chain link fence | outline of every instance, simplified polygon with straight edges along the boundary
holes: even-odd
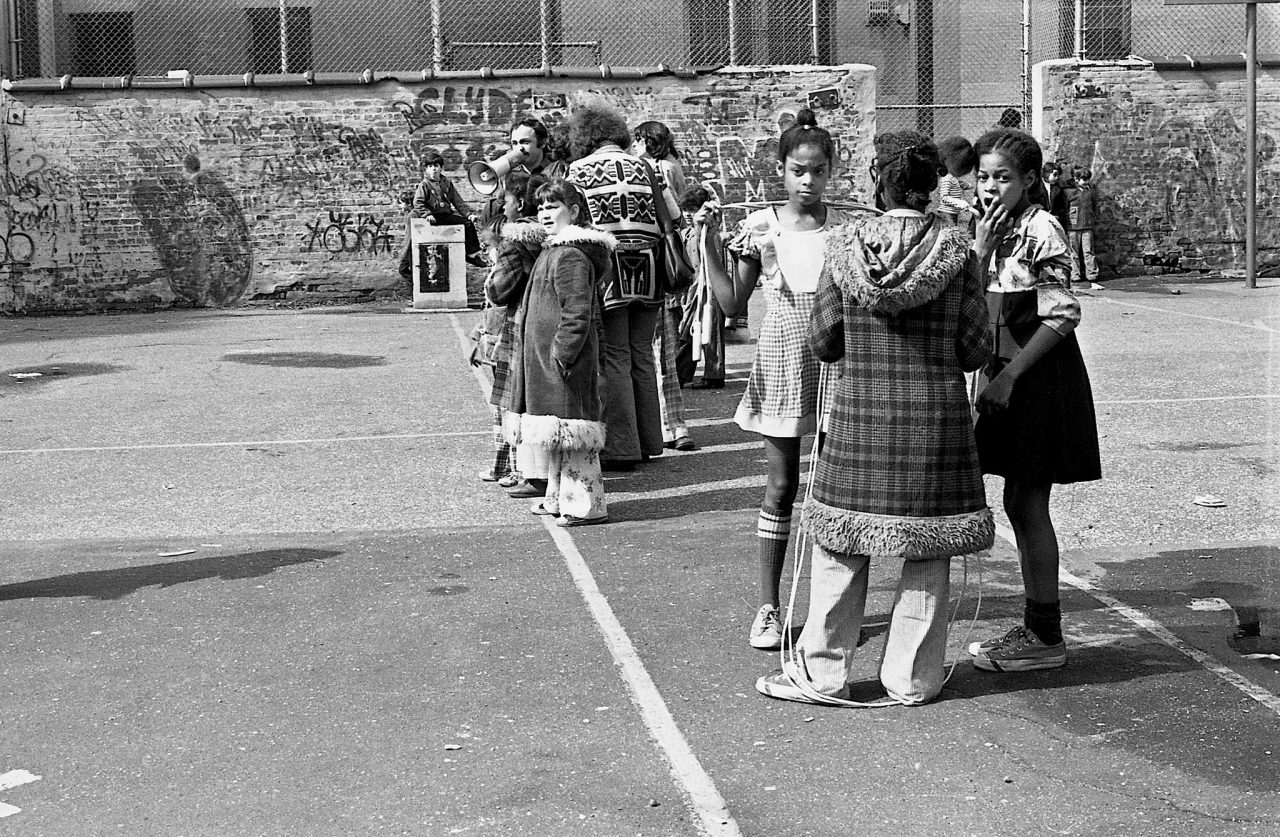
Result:
[[[163,76],[175,71],[212,75],[426,70],[535,69],[544,67],[764,65],[862,63],[877,65],[880,129],[918,128],[934,135],[976,134],[995,123],[1028,117],[1031,64],[1050,58],[1109,60],[1133,57],[1239,54],[1244,48],[1244,12],[1241,6],[1165,6],[1162,0],[649,0],[643,4],[608,0],[385,0],[376,4],[347,0],[3,0],[0,13],[6,32],[5,68],[10,78]],[[1260,52],[1280,52],[1280,6],[1258,6]]]

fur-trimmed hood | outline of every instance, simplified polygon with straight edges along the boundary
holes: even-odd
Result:
[[[964,232],[932,215],[890,213],[877,217],[857,220],[829,231],[826,238],[826,266],[837,285],[863,307],[874,312],[891,316],[922,306],[937,298],[963,266],[969,253],[970,239]]]
[[[575,247],[584,253],[591,261],[597,276],[603,276],[610,265],[610,255],[617,245],[617,239],[611,233],[593,228],[574,225],[565,228],[559,233],[545,237],[542,243],[544,249],[552,247],[567,246]]]
[[[504,239],[527,245],[540,245],[547,236],[546,230],[541,224],[531,220],[508,221],[501,226],[501,235]]]

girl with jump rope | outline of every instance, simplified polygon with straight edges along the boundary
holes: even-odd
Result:
[[[817,126],[813,112],[804,108],[779,138],[777,157],[787,196],[785,204],[749,213],[728,248],[737,256],[736,281],[730,278],[723,263],[718,234],[701,235],[703,257],[716,299],[726,317],[744,309],[760,278],[768,301],[749,382],[734,418],[739,427],[762,436],[768,465],[768,476],[758,522],[760,604],[748,636],[754,648],[772,650],[782,646],[782,626],[779,617],[779,589],[790,535],[793,506],[798,487],[802,436],[814,433],[820,368],[804,339],[823,263],[823,242],[828,231],[849,219],[844,212],[823,203],[822,197],[835,157],[835,144],[829,132]],[[715,224],[720,209],[713,204],[695,215],[695,224]]]
[[[979,156],[977,191],[982,209],[973,246],[984,271],[995,355],[980,377],[976,408],[980,414],[975,430],[982,471],[1004,477],[1003,505],[1015,535],[1026,596],[1023,624],[992,640],[973,643],[969,648],[977,668],[1001,672],[1054,668],[1066,664],[1058,586],[1059,548],[1049,511],[1051,485],[1101,479],[1101,470],[1095,414],[1089,380],[1074,331],[1082,316],[1079,303],[1070,291],[1071,257],[1064,231],[1051,213],[1031,203],[1030,194],[1042,169],[1042,152],[1035,139],[1017,130],[995,129],[982,136],[974,147]]]
[[[967,232],[926,209],[938,179],[939,153],[930,139],[913,131],[878,135],[871,173],[880,216],[859,219],[827,233],[826,266],[807,334],[817,359],[832,364],[824,390],[813,477],[804,507],[804,538],[813,544],[808,615],[794,651],[784,657],[783,672],[759,678],[756,690],[777,699],[842,706],[918,705],[932,700],[942,690],[948,625],[950,558],[990,548],[994,538],[992,512],[987,508],[963,372],[979,369],[991,356],[986,307]],[[901,560],[902,568],[878,675],[888,697],[863,704],[849,699],[854,659],[866,607],[871,559]]]

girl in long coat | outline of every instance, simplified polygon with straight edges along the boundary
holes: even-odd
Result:
[[[912,131],[876,137],[877,201],[888,212],[878,217],[858,220],[831,231],[826,238],[826,263],[809,328],[809,344],[820,360],[829,363],[831,402],[821,433],[815,479],[804,507],[804,524],[814,542],[809,613],[797,646],[800,655],[779,674],[759,678],[757,690],[772,697],[818,703],[846,698],[867,595],[870,558],[904,560],[879,677],[893,703],[918,704],[933,699],[943,687],[950,557],[989,548],[995,529],[986,503],[963,372],[978,369],[991,355],[986,306],[966,233],[924,210],[937,179],[938,153],[931,140]]]
[[[510,422],[508,438],[522,450],[527,446],[544,452],[547,460],[547,485],[544,498],[532,508],[533,513],[555,515],[561,527],[602,523],[608,518],[599,458],[606,441],[598,388],[601,311],[598,284],[608,267],[615,240],[610,234],[588,227],[590,216],[582,190],[562,181],[554,181],[537,189],[538,219],[548,233],[532,270],[517,319],[513,356],[521,359],[512,366],[507,411]]]

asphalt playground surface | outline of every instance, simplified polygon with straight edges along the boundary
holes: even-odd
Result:
[[[697,452],[669,454],[607,482],[612,523],[559,531],[477,475],[490,459],[489,407],[463,342],[477,312],[405,313],[391,304],[302,310],[250,309],[0,320],[0,660],[0,831],[16,835],[1203,835],[1280,835],[1280,283],[1249,291],[1236,282],[1110,285],[1086,294],[1080,337],[1097,399],[1105,479],[1055,492],[1070,663],[1060,670],[1004,676],[974,670],[962,648],[1014,624],[1022,609],[1016,555],[1008,541],[953,571],[952,677],[938,702],[919,708],[837,709],[771,701],[752,688],[779,660],[745,643],[756,600],[755,518],[766,471],[759,442],[729,421],[749,371],[752,343],[731,343],[728,388],[684,392]],[[898,566],[875,562],[860,672],[872,690]],[[808,576],[802,577],[796,621],[802,623]]]

